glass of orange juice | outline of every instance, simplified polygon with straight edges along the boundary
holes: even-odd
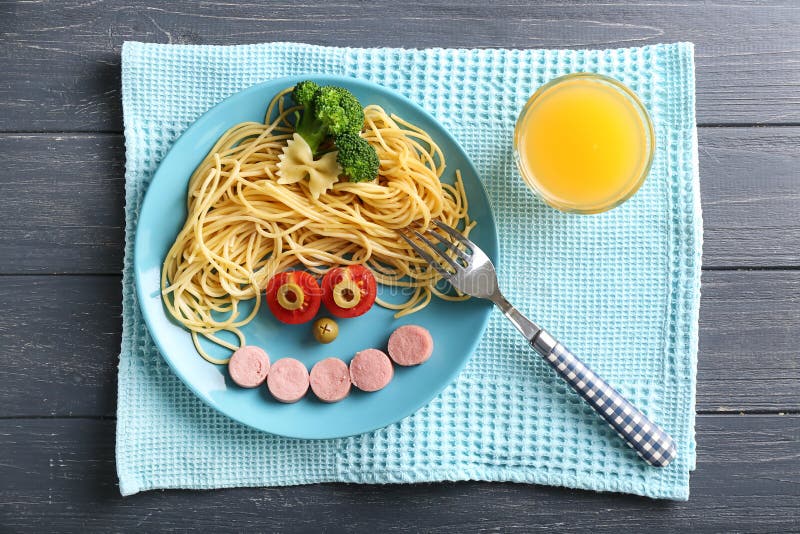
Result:
[[[549,205],[562,211],[587,214],[604,212],[617,206],[632,196],[645,180],[653,159],[655,139],[652,123],[644,106],[632,90],[613,78],[593,73],[573,73],[553,80],[540,87],[525,105],[517,121],[514,136],[514,153],[521,175],[530,188]]]

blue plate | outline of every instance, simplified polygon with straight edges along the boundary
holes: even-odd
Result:
[[[329,345],[316,344],[310,333],[310,324],[287,326],[277,322],[265,306],[244,330],[248,343],[265,348],[273,362],[284,357],[296,357],[310,369],[318,360],[333,356],[349,361],[356,351],[371,347],[385,349],[389,334],[400,324],[419,324],[430,330],[436,345],[432,357],[422,365],[410,368],[395,367],[395,376],[389,385],[379,392],[366,393],[353,389],[349,397],[335,404],[323,404],[310,393],[298,403],[286,405],[272,399],[265,387],[244,390],[231,383],[226,367],[209,364],[197,354],[189,333],[170,317],[162,304],[159,279],[163,260],[186,217],[185,198],[190,175],[221,135],[234,124],[245,121],[262,121],[268,103],[279,91],[309,77],[292,77],[265,82],[233,95],[210,110],[185,131],[163,160],[152,181],[141,209],[136,235],[134,266],[139,303],[150,332],[164,358],[179,377],[198,397],[222,413],[253,428],[287,437],[325,439],[349,436],[380,428],[404,418],[423,406],[455,379],[468,360],[484,331],[492,308],[490,303],[474,299],[464,302],[447,302],[434,298],[429,306],[415,314],[395,321],[392,312],[376,305],[362,317],[337,321],[341,331],[338,338]],[[377,104],[426,130],[443,150],[448,165],[443,180],[452,183],[457,168],[461,170],[470,206],[470,215],[478,224],[471,236],[496,262],[498,249],[496,231],[487,195],[470,160],[453,138],[433,117],[409,100],[377,85],[347,77],[309,76],[319,83],[343,86],[352,91],[364,105]]]

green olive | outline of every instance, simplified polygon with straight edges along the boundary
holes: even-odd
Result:
[[[320,318],[313,323],[312,330],[315,339],[319,342],[325,344],[332,342],[338,335],[338,326],[336,322],[329,318]]]

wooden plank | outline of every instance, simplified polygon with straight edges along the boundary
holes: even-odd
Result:
[[[42,524],[57,526],[59,531],[157,531],[189,528],[216,531],[239,531],[250,528],[274,531],[363,531],[388,532],[428,530],[458,533],[480,529],[504,531],[614,532],[625,531],[718,531],[773,532],[796,530],[800,516],[800,472],[795,468],[800,457],[800,416],[700,416],[699,421],[698,469],[692,476],[690,501],[679,503],[523,484],[453,483],[381,486],[330,484],[280,488],[236,489],[202,492],[178,491],[150,492],[123,499],[118,496],[115,473],[113,420],[0,420],[0,480],[0,523],[12,531],[38,532]]]
[[[704,222],[704,248],[703,265],[710,267],[773,266],[797,266],[800,262],[800,163],[800,128],[700,128],[699,133],[699,145],[702,207]]]
[[[121,269],[123,251],[124,167],[124,141],[117,134],[26,135],[0,134],[0,154],[4,155],[4,171],[0,177],[0,273],[118,273]],[[800,127],[769,128],[700,128],[700,170],[705,229],[704,266],[720,267],[800,266],[800,172]]]
[[[120,279],[115,276],[7,276],[0,278],[0,306],[4,310],[4,319],[0,324],[0,346],[4,347],[0,362],[0,417],[89,415],[94,416],[113,416],[115,412],[117,361],[120,344]],[[797,387],[800,376],[796,334],[800,327],[800,271],[769,271],[747,272],[710,271],[704,273],[700,328],[700,347],[697,408],[706,412],[772,411],[800,411]]]
[[[698,118],[701,123],[800,123],[800,65],[798,61],[800,8],[794,0],[764,0],[748,2],[654,3],[648,0],[617,0],[600,4],[559,1],[537,4],[507,0],[492,2],[471,1],[457,6],[445,1],[405,3],[386,0],[363,3],[351,1],[300,4],[284,0],[265,3],[195,2],[184,0],[157,5],[145,0],[110,0],[101,2],[39,0],[28,2],[8,2],[0,6],[0,18],[6,22],[2,30],[3,50],[0,59],[4,80],[0,85],[0,98],[5,104],[0,119],[0,131],[121,131],[119,50],[125,40],[183,44],[237,44],[276,41],[302,41],[320,45],[423,47],[609,48],[688,40],[697,43]]]
[[[0,153],[4,162],[4,170],[0,177],[0,183],[3,193],[0,197],[0,273],[41,272],[51,273],[72,272],[117,273],[121,271],[124,248],[124,141],[121,135],[0,135]]]
[[[14,276],[0,278],[0,305],[7,310],[6,318],[0,324],[0,343],[3,349],[0,353],[0,405],[0,417],[27,415],[37,416],[112,415],[116,414],[116,374],[121,336],[121,280],[119,276]]]
[[[744,411],[800,411],[798,388],[800,382],[800,361],[796,335],[800,327],[800,271],[705,271],[702,276],[697,391],[697,409],[701,411],[735,412]]]

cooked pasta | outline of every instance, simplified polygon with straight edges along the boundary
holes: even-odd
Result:
[[[419,311],[430,302],[432,295],[449,300],[462,300],[466,296],[446,294],[435,287],[440,278],[396,233],[412,224],[427,228],[435,218],[468,234],[475,223],[470,220],[463,183],[457,171],[454,185],[440,182],[445,167],[444,155],[427,133],[374,105],[365,107],[365,125],[361,135],[375,148],[380,160],[379,177],[373,182],[352,183],[340,180],[316,199],[309,190],[308,179],[289,184],[278,184],[277,163],[293,133],[292,118],[297,107],[289,107],[288,88],[271,101],[264,123],[250,122],[238,124],[223,134],[193,174],[188,185],[186,222],[164,261],[161,279],[163,300],[170,314],[191,332],[199,353],[212,363],[224,363],[228,360],[213,358],[200,346],[199,335],[234,351],[238,346],[216,335],[221,331],[233,332],[242,346],[245,340],[240,328],[252,320],[258,311],[265,286],[271,275],[296,265],[319,275],[336,265],[365,264],[372,270],[378,283],[395,288],[406,288],[407,298],[400,305],[378,299],[379,305],[395,310],[398,317]],[[255,299],[251,310],[243,312],[241,302]]]

